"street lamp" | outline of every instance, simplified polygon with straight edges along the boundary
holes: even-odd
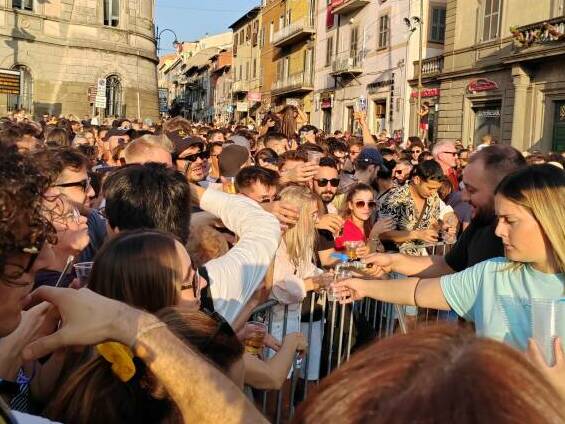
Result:
[[[163,33],[168,32],[169,32],[174,36],[174,40],[172,44],[175,48],[175,50],[180,43],[181,42],[179,42],[176,34],[173,30],[166,28],[159,31],[159,29],[157,26],[156,33],[156,37],[155,37],[157,49],[157,55],[159,55],[160,49],[161,51],[160,44],[161,38]]]
[[[423,0],[420,0],[420,16],[413,16],[410,18],[404,18],[404,22],[410,31],[410,35],[416,31],[419,27],[419,53],[418,76],[418,82],[417,105],[417,115],[419,115],[421,108],[422,82],[422,71],[423,49],[423,19],[422,21],[423,13]]]

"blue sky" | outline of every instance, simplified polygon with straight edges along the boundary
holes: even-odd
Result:
[[[186,41],[195,40],[207,34],[212,34],[226,31],[228,26],[234,22],[247,11],[260,3],[260,0],[156,0],[156,23],[160,30],[166,28],[172,29],[177,35],[179,40]],[[163,52],[172,52],[173,35],[166,32],[162,35],[161,46]]]

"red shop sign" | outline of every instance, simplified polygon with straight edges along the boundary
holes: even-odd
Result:
[[[422,89],[421,93],[421,97],[424,98],[435,97],[439,97],[440,93],[440,88],[425,88],[427,89]],[[413,98],[417,98],[418,96],[418,91],[416,90],[411,93],[411,97]]]
[[[495,90],[499,88],[498,84],[494,81],[485,78],[481,78],[472,81],[468,84],[467,89],[469,92],[473,93],[487,91]]]

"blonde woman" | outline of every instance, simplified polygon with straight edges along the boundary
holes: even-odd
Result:
[[[314,277],[323,272],[314,265],[314,249],[316,233],[315,226],[318,216],[319,205],[317,196],[307,188],[299,186],[288,186],[280,192],[280,200],[294,205],[299,208],[299,215],[298,222],[284,232],[274,260],[272,297],[281,303],[273,309],[273,320],[271,334],[278,339],[282,339],[285,305],[288,305],[288,312],[286,334],[301,331],[300,316],[302,300],[306,297],[306,293],[314,289],[316,284]],[[313,326],[308,355],[309,361],[308,380],[318,380],[321,349],[321,321],[316,321]],[[307,329],[304,327],[303,334],[308,335]]]
[[[335,285],[341,293],[343,303],[369,297],[392,303],[454,311],[466,320],[474,322],[478,335],[503,341],[524,351],[531,336],[531,306],[533,300],[558,300],[564,295],[565,275],[565,172],[550,165],[532,165],[509,175],[501,182],[496,191],[495,208],[498,219],[496,235],[502,239],[505,251],[505,257],[490,259],[458,273],[430,279],[409,278],[404,280],[385,281],[352,279]],[[382,255],[369,256],[366,261],[386,268]],[[561,323],[561,328],[565,328],[565,323]]]

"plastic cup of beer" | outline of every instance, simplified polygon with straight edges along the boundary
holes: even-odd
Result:
[[[320,160],[323,156],[323,153],[316,151],[308,151],[308,162],[313,163],[316,165],[319,165],[320,161]]]
[[[81,287],[86,287],[89,281],[89,280],[93,265],[93,262],[83,262],[72,265],[73,266]]]
[[[237,192],[235,185],[235,177],[224,177],[224,181],[223,186],[225,194],[226,193],[232,194],[236,194]]]
[[[252,334],[244,341],[245,347],[245,351],[253,355],[258,355],[262,350],[264,346],[264,339],[267,332],[267,327],[264,323],[256,321],[247,322],[247,326],[250,326],[252,329]]]
[[[358,260],[357,249],[364,246],[366,244],[362,241],[346,241],[344,244],[346,252],[346,254],[350,260]]]
[[[565,297],[557,300],[548,300],[532,299],[532,332],[533,338],[536,342],[548,366],[555,366],[554,338],[560,337],[562,341],[565,340]]]

